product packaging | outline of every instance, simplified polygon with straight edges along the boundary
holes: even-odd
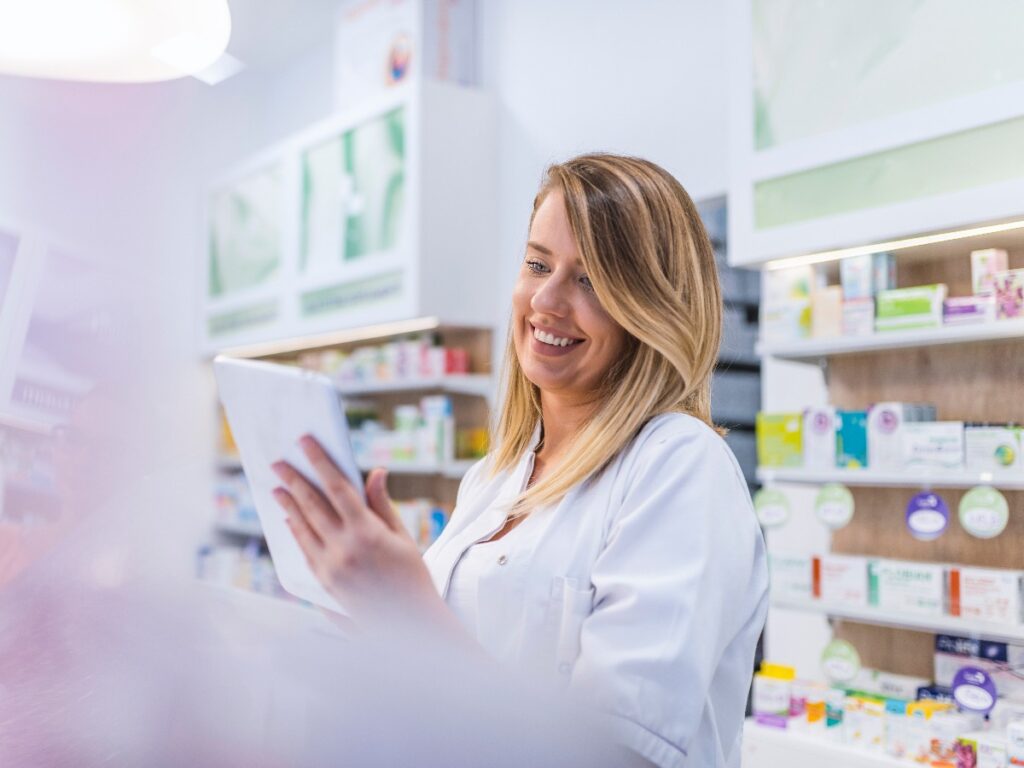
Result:
[[[1007,760],[1009,766],[1024,766],[1024,720],[1018,720],[1007,724],[1006,731]]]
[[[945,300],[943,307],[943,325],[966,325],[978,323],[990,322],[996,320],[996,304],[994,294],[980,296],[952,297]]]
[[[770,552],[769,557],[771,592],[773,599],[783,601],[805,601],[811,599],[813,592],[812,576],[813,570],[813,559],[811,555],[795,553],[791,554],[776,552]]]
[[[999,696],[1018,701],[1024,701],[1024,679],[1018,670],[1024,669],[1024,646],[948,635],[936,635],[935,642],[934,670],[935,685],[946,687],[951,686],[956,673],[966,666],[976,667],[989,674],[996,686]]]
[[[874,298],[845,300],[842,305],[842,335],[852,337],[870,335],[874,333],[875,309]]]
[[[991,295],[994,291],[993,279],[996,273],[1008,270],[1008,255],[1006,250],[992,248],[988,249],[971,251],[971,261],[972,289],[975,295]]]
[[[921,687],[930,685],[931,681],[927,679],[881,671],[868,668],[861,668],[857,675],[849,685],[851,689],[874,695],[903,700],[915,700]]]
[[[1007,768],[1008,764],[1007,751],[1007,744],[1005,735],[981,731],[960,735],[957,745],[957,768]]]
[[[896,264],[894,255],[886,252],[843,258],[840,262],[840,278],[844,300],[871,299],[880,291],[894,289],[896,285]]]
[[[867,423],[867,411],[836,411],[836,466],[840,468],[863,468],[868,466]]]
[[[907,710],[909,703],[906,699],[888,698],[885,701],[885,750],[888,755],[898,758],[902,758],[906,756],[909,750],[907,730]]]
[[[756,722],[762,725],[784,728],[787,726],[790,711],[792,683],[795,677],[795,670],[791,667],[766,662],[762,662],[760,669],[753,677],[752,708]]]
[[[835,409],[829,406],[805,409],[803,416],[803,444],[804,466],[809,469],[834,469],[836,465]]]
[[[932,616],[944,616],[945,590],[945,566],[934,564],[878,559],[868,562],[869,604],[883,611]]]
[[[1004,569],[954,567],[949,570],[949,585],[950,615],[978,621],[1014,625],[1024,624],[1024,571]]]
[[[825,694],[825,739],[834,742],[845,742],[845,727],[844,722],[846,693],[844,689],[833,687],[827,690]]]
[[[885,698],[856,694],[845,697],[845,705],[844,724],[847,742],[850,746],[870,752],[885,752]]]
[[[997,319],[1011,319],[1024,317],[1024,269],[1017,269],[1000,272],[994,275],[993,281],[996,303]]]
[[[868,587],[868,560],[863,557],[831,554],[813,557],[813,594],[825,604],[853,608],[867,607],[869,598]]]
[[[964,465],[964,423],[958,421],[909,422],[903,425],[901,444],[903,456],[903,467],[908,468],[949,469],[962,469]]]
[[[816,338],[836,337],[842,334],[842,289],[838,286],[829,286],[822,288],[816,288],[811,295],[812,336]]]
[[[955,766],[957,759],[957,745],[961,734],[980,729],[984,722],[982,717],[951,711],[941,711],[933,714],[925,723],[925,728],[915,732],[916,737],[907,755],[911,760],[938,768],[938,766]],[[926,741],[920,738],[926,735]]]
[[[798,467],[803,465],[802,413],[771,413],[759,412],[756,417],[756,435],[758,462],[761,467]]]
[[[788,341],[809,337],[811,333],[811,304],[810,300],[813,272],[811,266],[768,271],[762,272],[762,325],[765,341]]]
[[[904,423],[920,421],[933,421],[936,414],[935,405],[924,404],[893,402],[880,402],[869,407],[867,424],[868,436],[868,462],[871,469],[886,470],[903,470],[902,428]]]
[[[965,446],[965,465],[968,470],[982,472],[1024,474],[1024,454],[1022,450],[1022,431],[1020,427],[1009,425],[965,424],[964,436]]]
[[[876,330],[881,331],[940,327],[943,319],[943,304],[947,295],[947,286],[943,284],[934,284],[879,292],[876,298]]]

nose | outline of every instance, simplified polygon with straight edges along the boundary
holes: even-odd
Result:
[[[570,306],[569,287],[559,275],[551,275],[533,295],[530,302],[531,307],[536,313],[564,317],[568,315]]]

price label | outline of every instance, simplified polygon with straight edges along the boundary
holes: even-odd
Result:
[[[851,520],[854,513],[854,500],[850,491],[843,484],[828,484],[823,487],[816,498],[815,505],[816,516],[823,525],[834,530],[844,528]]]
[[[754,506],[759,521],[764,528],[777,528],[788,522],[790,515],[790,507],[788,499],[782,491],[769,488],[763,488],[754,495]]]
[[[977,486],[966,493],[962,498],[959,505],[958,516],[961,526],[973,536],[983,539],[993,538],[1001,534],[1007,526],[1009,515],[1007,499],[997,490],[988,486]]]

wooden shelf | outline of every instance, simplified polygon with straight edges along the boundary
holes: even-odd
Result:
[[[926,488],[969,488],[979,485],[987,485],[1006,490],[1024,490],[1024,473],[1012,474],[958,470],[935,470],[928,472],[919,470],[887,471],[864,469],[834,469],[820,470],[795,467],[791,468],[757,467],[757,478],[761,483],[783,482],[805,484],[841,483],[850,486]]]
[[[881,753],[869,751],[786,729],[782,729],[759,725],[749,718],[744,725],[742,756],[742,768],[776,768],[781,765],[790,768],[872,768],[904,768],[917,764]]]
[[[338,388],[342,395],[349,396],[435,391],[454,394],[477,396],[489,399],[492,395],[492,378],[485,374],[465,374],[431,378],[368,382],[343,382],[338,384]]]
[[[1019,339],[1024,341],[1024,319],[1014,319],[968,325],[944,326],[939,328],[898,331],[884,331],[864,336],[811,339],[788,342],[759,342],[756,349],[761,356],[796,361],[816,361],[821,358],[843,355],[932,346],[993,342]]]
[[[893,613],[869,607],[861,608],[831,605],[814,600],[805,601],[772,599],[771,604],[773,608],[825,614],[831,617],[866,624],[988,640],[998,642],[1024,643],[1024,626],[988,623],[951,616],[919,616],[905,612]]]

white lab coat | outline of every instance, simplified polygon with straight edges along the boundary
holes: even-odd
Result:
[[[537,511],[527,536],[508,535],[509,547],[477,584],[479,641],[496,659],[548,672],[583,690],[612,718],[619,741],[658,766],[739,766],[741,732],[756,643],[767,612],[768,574],[764,543],[741,471],[724,441],[700,420],[680,413],[654,417],[600,475],[572,489],[557,506]],[[451,521],[424,557],[438,590],[446,598],[451,577],[465,550],[502,528],[509,502],[523,489],[532,469],[534,451],[528,450],[517,466],[490,478],[485,458],[464,477]]]

